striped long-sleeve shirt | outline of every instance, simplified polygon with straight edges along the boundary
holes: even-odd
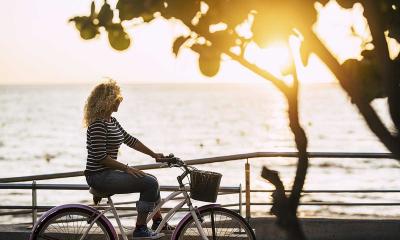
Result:
[[[88,174],[104,170],[109,169],[100,162],[107,156],[107,155],[116,160],[118,155],[118,150],[121,144],[124,143],[133,148],[138,141],[138,140],[127,133],[121,126],[117,120],[112,116],[110,122],[103,120],[97,120],[92,123],[88,126],[87,133],[87,149],[88,153],[85,174]]]

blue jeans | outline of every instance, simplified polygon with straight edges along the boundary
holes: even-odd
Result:
[[[89,186],[101,192],[112,194],[140,193],[140,198],[136,205],[138,212],[149,212],[153,211],[155,204],[160,201],[160,194],[159,185],[156,177],[150,174],[146,173],[146,176],[141,177],[137,177],[127,173],[117,170],[106,170],[98,173],[94,173],[86,176],[86,180]]]

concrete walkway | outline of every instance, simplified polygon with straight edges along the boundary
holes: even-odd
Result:
[[[363,219],[329,219],[307,218],[305,219],[301,219],[302,226],[308,240],[400,240],[400,220],[385,220]],[[286,239],[284,234],[275,224],[275,218],[255,218],[250,220],[250,224],[256,229],[257,240],[282,240]]]
[[[400,240],[400,220],[384,220],[362,219],[324,219],[308,218],[306,219],[301,219],[302,224],[308,240],[382,240]],[[255,218],[250,220],[250,223],[255,230],[257,236],[257,240],[282,240],[286,239],[284,233],[274,225],[275,218]],[[30,232],[29,226],[23,225],[0,225],[0,240],[28,240]],[[163,239],[169,239],[169,236],[162,238]]]

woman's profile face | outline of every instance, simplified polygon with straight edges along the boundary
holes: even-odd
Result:
[[[114,106],[113,105],[113,110],[111,111],[116,112],[117,112],[120,104],[121,103],[123,99],[122,96],[120,96],[116,98]]]

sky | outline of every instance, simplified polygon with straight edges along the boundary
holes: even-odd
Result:
[[[220,71],[216,77],[210,79],[201,75],[197,62],[198,56],[189,49],[182,49],[177,59],[172,55],[171,47],[174,39],[185,31],[184,27],[179,24],[161,19],[129,29],[132,42],[131,46],[127,51],[119,52],[111,49],[105,33],[96,39],[87,41],[80,38],[79,33],[72,23],[68,23],[68,19],[74,16],[88,14],[91,1],[79,0],[6,0],[1,3],[3,12],[0,16],[0,28],[3,32],[0,36],[0,84],[49,84],[93,83],[106,77],[110,77],[122,83],[183,82],[257,82],[263,80],[234,61],[224,59]],[[321,11],[329,12],[315,26],[320,35],[330,40],[328,47],[334,52],[338,53],[341,60],[351,57],[358,58],[361,40],[349,37],[346,30],[351,22],[358,21],[358,26],[363,26],[362,8],[356,7],[351,11],[342,11],[337,5],[333,4],[329,8],[315,7]],[[311,56],[309,68],[304,70],[301,77],[303,82],[334,81],[334,77],[317,57]],[[285,50],[279,51],[280,47],[252,54],[259,66],[272,66],[278,57],[285,62]],[[342,47],[343,38],[350,43],[347,48]],[[326,28],[327,24],[331,24],[337,32],[332,31],[332,27]],[[392,49],[398,50],[398,45]],[[368,34],[362,37],[368,38]],[[342,14],[342,18],[337,15]]]

